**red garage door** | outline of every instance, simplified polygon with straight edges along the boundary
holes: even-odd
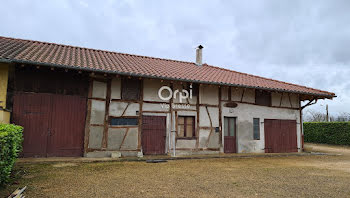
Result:
[[[26,157],[39,157],[62,156],[82,156],[83,148],[83,143],[84,127],[86,111],[86,98],[79,96],[73,96],[52,94],[36,93],[18,93],[14,95],[13,118],[14,123],[24,127],[23,156]]]
[[[143,152],[145,154],[165,154],[165,150],[166,126],[166,117],[164,116],[143,116],[142,119],[142,133],[141,140]]]
[[[280,120],[270,119],[266,119],[264,120],[265,142],[265,152],[268,153],[277,153],[296,152],[298,151],[297,146],[297,135],[296,120]]]

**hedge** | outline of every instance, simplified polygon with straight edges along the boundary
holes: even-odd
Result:
[[[2,186],[8,182],[10,177],[11,172],[14,164],[18,156],[18,155],[22,148],[22,139],[23,141],[22,134],[23,128],[20,126],[15,125],[11,124],[0,124],[0,186]]]
[[[304,128],[304,142],[319,143],[331,144],[338,145],[350,145],[350,122],[305,122],[303,126]]]

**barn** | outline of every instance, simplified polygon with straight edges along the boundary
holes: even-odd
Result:
[[[123,156],[168,155],[174,156],[200,154],[239,153],[268,153],[301,152],[303,147],[302,109],[320,99],[331,99],[335,97],[334,93],[238,72],[202,63],[202,45],[196,49],[196,62],[187,62],[92,49],[37,41],[0,37],[0,121],[14,123],[25,127],[22,157],[110,157],[114,154]]]

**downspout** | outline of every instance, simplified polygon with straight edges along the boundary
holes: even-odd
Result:
[[[171,129],[172,127],[171,132],[172,144],[173,150],[172,157],[176,157],[176,135],[177,131],[176,133],[175,119],[176,119],[174,115],[173,116],[173,112],[171,112],[173,120],[172,118],[172,125]],[[169,105],[173,105],[172,103]]]
[[[171,153],[171,147],[172,147],[173,152],[171,154],[172,157],[176,157],[176,130],[175,121],[176,119],[173,113],[173,99],[172,96],[169,102],[170,102],[170,113],[171,119],[170,117],[171,121],[171,128],[169,136],[169,144],[173,145],[169,148]],[[173,85],[171,82],[171,89],[173,89]]]

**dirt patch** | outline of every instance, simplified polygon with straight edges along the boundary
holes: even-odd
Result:
[[[292,157],[255,158],[220,159],[190,160],[169,161],[165,163],[125,162],[79,163],[71,166],[52,164],[17,164],[16,169],[26,170],[26,176],[19,180],[19,183],[0,191],[0,197],[4,197],[17,187],[28,186],[25,196],[30,197],[323,197],[350,196],[350,190],[348,186],[350,181],[350,173],[339,167],[349,167],[350,161],[349,156],[294,156]]]
[[[348,146],[343,146],[331,145],[321,144],[305,143],[305,150],[309,152],[319,152],[330,153],[346,155],[350,155],[350,147]]]
[[[52,166],[58,168],[66,167],[70,167],[77,166],[77,164],[75,163],[55,163],[57,164],[53,164]]]

